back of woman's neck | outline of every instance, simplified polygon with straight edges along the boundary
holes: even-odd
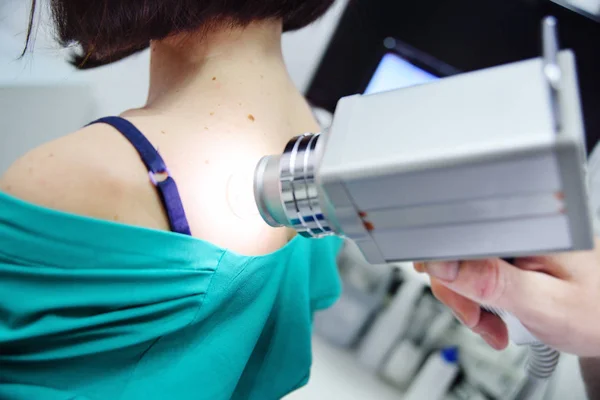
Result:
[[[258,22],[243,28],[225,27],[221,29],[203,33],[184,34],[152,44],[151,71],[150,89],[146,108],[163,112],[193,112],[198,110],[198,102],[208,98],[239,98],[240,102],[261,96],[271,96],[275,98],[288,94],[299,95],[289,76],[282,56],[281,45],[282,23],[275,21]]]

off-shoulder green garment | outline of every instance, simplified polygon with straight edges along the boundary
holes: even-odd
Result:
[[[341,288],[335,262],[342,240],[334,237],[316,240],[297,237],[277,252],[259,257],[243,256],[192,237],[103,221],[46,209],[0,193],[0,400],[26,400],[209,399],[278,399],[306,383],[311,363],[311,325],[313,312],[331,305],[339,296]]]

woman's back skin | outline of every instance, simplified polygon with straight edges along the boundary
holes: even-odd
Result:
[[[252,24],[246,28],[226,29],[210,33],[206,36],[182,35],[152,44],[150,88],[147,105],[140,109],[126,111],[122,115],[139,128],[160,152],[178,185],[193,235],[202,239],[243,254],[258,255],[275,251],[289,241],[290,231],[270,228],[262,220],[254,204],[252,188],[252,176],[255,165],[263,155],[280,153],[291,136],[319,130],[307,104],[289,78],[281,52],[281,22],[267,21]],[[169,230],[168,220],[160,200],[136,151],[123,136],[108,125],[96,124],[39,147],[19,159],[0,180],[0,190],[35,204],[72,213],[156,229]]]

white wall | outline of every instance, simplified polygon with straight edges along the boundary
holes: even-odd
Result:
[[[18,156],[37,146],[44,141],[49,141],[74,131],[93,119],[96,112],[89,87],[81,85],[71,84],[58,87],[50,85],[46,86],[28,86],[0,87],[0,175],[15,161]]]
[[[325,50],[341,16],[349,0],[337,0],[332,8],[323,18],[306,28],[302,30],[285,34],[283,40],[283,53],[292,78],[299,89],[303,91],[307,90],[311,79]]]

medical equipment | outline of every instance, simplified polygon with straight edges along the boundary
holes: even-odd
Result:
[[[419,400],[423,399],[434,400],[440,400],[444,399],[451,385],[459,372],[458,360],[459,354],[457,348],[448,348],[433,354],[428,358],[425,364],[409,388],[404,398],[407,400]]]
[[[348,97],[340,101],[330,130],[320,135],[308,134],[292,139],[282,155],[265,157],[259,163],[255,177],[255,196],[262,218],[271,225],[293,227],[303,236],[314,237],[335,234],[347,236],[355,241],[371,264],[428,259],[456,259],[520,255],[592,248],[592,231],[584,178],[585,149],[574,58],[569,51],[557,52],[556,37],[547,32],[544,57],[446,78],[432,83],[373,95]]]
[[[313,332],[339,347],[352,348],[359,342],[380,311],[385,307],[390,291],[400,283],[400,271],[385,265],[371,265],[365,261],[359,249],[354,242],[346,239],[337,259],[338,271],[344,288],[338,301],[330,308],[314,315]]]
[[[543,24],[543,57],[450,77],[426,84],[380,94],[351,96],[340,100],[330,130],[321,134],[305,134],[291,140],[282,154],[264,157],[255,169],[255,199],[263,219],[271,226],[294,228],[302,237],[317,238],[330,235],[341,235],[354,240],[370,263],[377,264],[402,261],[507,257],[593,248],[592,220],[588,204],[585,166],[586,152],[574,54],[569,51],[559,51],[555,18],[547,17]],[[527,398],[554,371],[559,354],[540,344],[513,318],[499,310],[492,310],[510,322],[512,339],[519,344],[532,344],[531,384],[521,398]]]

